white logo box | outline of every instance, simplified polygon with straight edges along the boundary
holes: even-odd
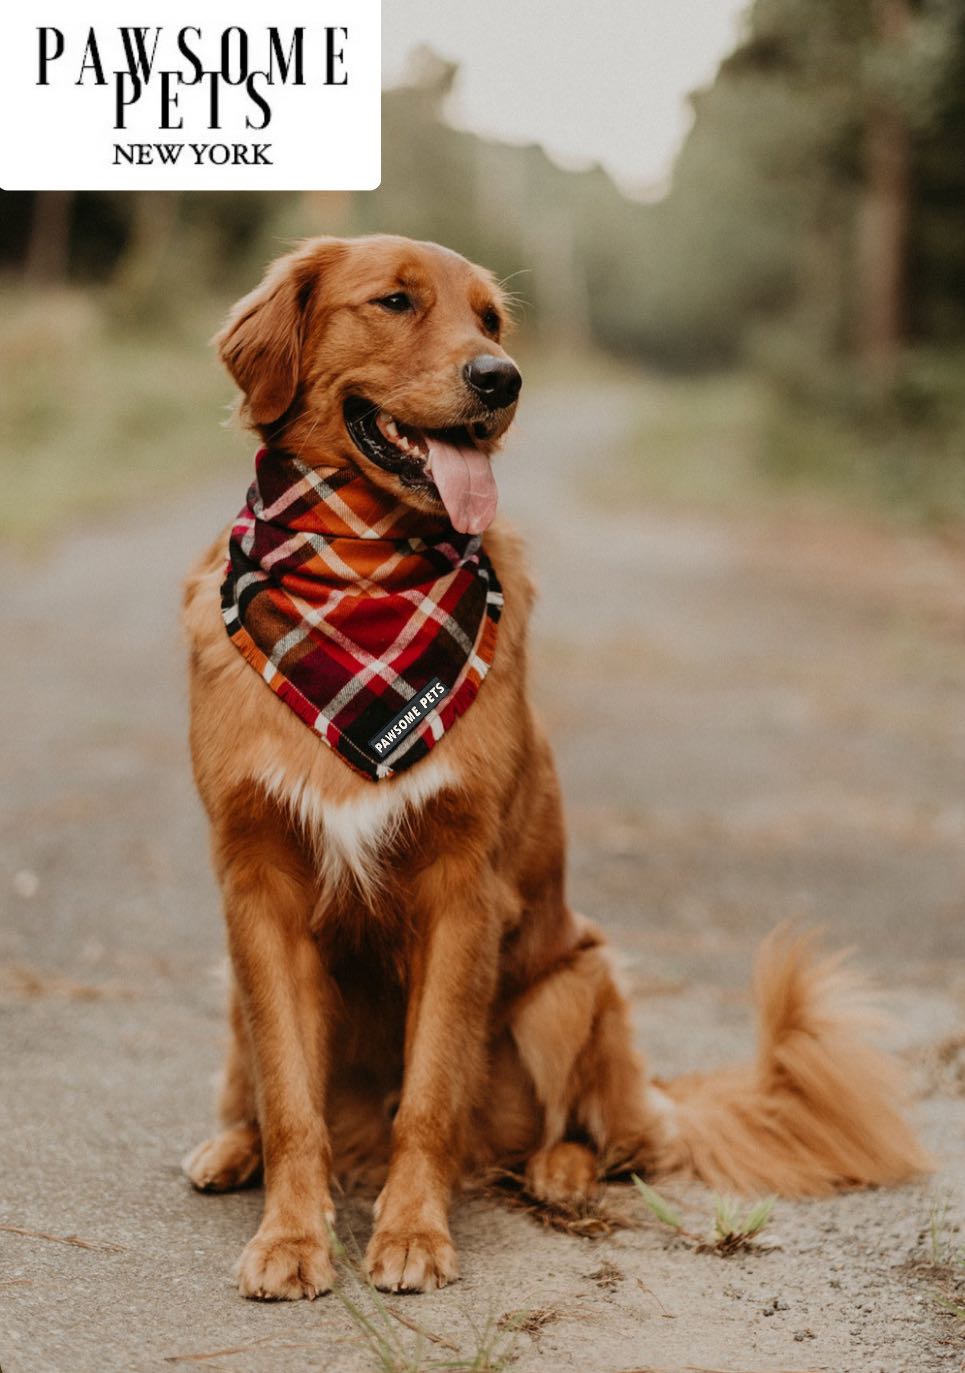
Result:
[[[0,187],[7,190],[371,190],[381,177],[381,4],[379,0],[195,0],[45,0],[32,2],[6,5],[0,24]],[[143,58],[152,63],[145,81]]]

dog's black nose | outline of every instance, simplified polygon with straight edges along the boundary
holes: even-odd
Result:
[[[482,354],[474,358],[465,365],[464,373],[467,383],[489,409],[494,410],[509,406],[517,399],[522,383],[522,377],[516,365],[509,359],[489,354]]]

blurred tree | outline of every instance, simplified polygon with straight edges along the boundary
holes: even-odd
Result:
[[[964,130],[965,24],[960,0],[755,0],[748,11],[744,37],[709,89],[694,97],[695,123],[677,163],[670,195],[655,213],[651,248],[662,279],[657,311],[666,322],[668,357],[737,356],[766,320],[793,328],[802,372],[838,356],[852,356],[885,381],[893,376],[904,344],[929,340],[940,313],[945,339],[965,340],[962,235],[951,232],[951,217],[965,206]]]
[[[863,202],[859,223],[859,257],[860,287],[858,345],[863,359],[876,374],[875,380],[890,382],[894,377],[906,324],[905,297],[911,204],[911,135],[908,117],[896,92],[883,81],[869,91],[865,123],[865,168]],[[906,56],[912,16],[909,0],[871,0],[871,30],[884,55],[897,61]]]
[[[136,308],[145,303],[161,281],[165,259],[171,248],[178,217],[178,192],[141,192],[130,194],[130,229],[127,240],[114,272],[112,285]]]
[[[914,141],[915,181],[910,230],[909,269],[909,323],[914,335],[941,344],[961,342],[965,336],[965,138],[965,6],[958,0],[931,4],[917,27],[916,70],[928,74],[914,83]]]
[[[429,51],[418,52],[405,86],[385,93],[383,109],[383,183],[376,192],[342,196],[222,193],[176,197],[81,193],[72,198],[5,194],[0,199],[0,262],[37,280],[114,281],[143,317],[208,292],[225,299],[248,284],[264,262],[304,233],[387,230],[440,241],[492,266],[524,300],[529,324],[550,340],[580,347],[588,341],[682,370],[748,360],[805,394],[816,392],[848,362],[887,381],[910,345],[965,346],[965,156],[965,3],[961,0],[752,0],[740,41],[710,86],[693,97],[694,120],[665,199],[653,205],[627,199],[603,170],[563,171],[538,146],[508,146],[452,127],[445,116],[458,69]]]
[[[33,200],[30,233],[27,241],[24,270],[28,281],[46,285],[63,283],[67,277],[70,253],[72,212],[75,193],[70,191],[58,191],[35,196]]]

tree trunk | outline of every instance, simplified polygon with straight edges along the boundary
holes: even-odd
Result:
[[[66,280],[69,262],[71,219],[75,192],[70,191],[37,192],[34,201],[32,222],[25,263],[25,275],[30,282],[43,285],[61,284]]]
[[[119,294],[134,302],[145,300],[157,285],[164,257],[170,246],[177,220],[179,205],[179,193],[154,191],[131,193],[132,222],[127,244],[116,268],[112,284]]]
[[[911,137],[905,116],[895,100],[886,93],[875,95],[868,110],[865,141],[865,191],[859,226],[858,353],[875,379],[886,385],[894,376],[904,335],[906,274],[911,198]],[[877,36],[882,45],[893,48],[905,45],[911,21],[910,0],[874,0],[873,7]]]

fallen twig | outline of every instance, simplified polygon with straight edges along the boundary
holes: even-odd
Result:
[[[457,1354],[461,1352],[459,1346],[407,1317],[395,1308],[385,1303],[385,1310],[397,1321],[408,1329],[437,1345]]]
[[[268,1335],[241,1345],[210,1351],[164,1356],[164,1361],[169,1363],[186,1362],[198,1363],[247,1352],[266,1344],[271,1344],[278,1350],[310,1349],[317,1350],[317,1344],[306,1342],[288,1342],[276,1344],[275,1337]]]
[[[548,1325],[565,1318],[566,1312],[556,1306],[531,1310],[508,1312],[497,1321],[497,1329],[529,1334],[537,1343],[540,1332]]]
[[[17,1226],[5,1224],[0,1224],[0,1231],[19,1235],[24,1237],[59,1243],[68,1244],[85,1250],[116,1253],[125,1252],[125,1247],[104,1242],[97,1242],[86,1240],[76,1235],[58,1235],[45,1232],[39,1232]]]
[[[0,996],[4,999],[31,1000],[44,998],[89,1001],[111,998],[130,999],[134,994],[131,989],[115,981],[98,984],[83,983],[64,975],[51,973],[44,973],[21,964],[0,964]]]
[[[663,1317],[670,1319],[676,1319],[675,1314],[669,1311],[661,1300],[653,1290],[645,1284],[637,1277],[636,1282],[641,1291],[652,1297],[657,1304]]]
[[[807,1369],[797,1370],[770,1368],[762,1370],[740,1370],[713,1368],[692,1365],[658,1366],[647,1365],[643,1367],[622,1371],[622,1373],[826,1373],[827,1366],[812,1367]]]

